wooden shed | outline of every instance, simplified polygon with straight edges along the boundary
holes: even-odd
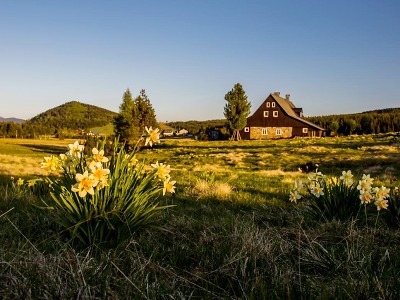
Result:
[[[256,139],[286,138],[299,137],[320,137],[325,135],[326,130],[319,126],[304,119],[302,108],[297,108],[290,100],[290,95],[286,95],[285,98],[280,97],[280,92],[276,92],[269,95],[252,116],[248,117],[246,127],[240,131],[241,138],[245,140]]]

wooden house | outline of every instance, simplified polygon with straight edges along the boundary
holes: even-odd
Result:
[[[290,100],[290,95],[286,95],[285,98],[280,97],[280,92],[276,92],[269,95],[259,108],[255,111],[253,115],[247,118],[247,125],[240,133],[241,138],[245,140],[256,139],[286,138],[297,137],[320,137],[325,135],[326,130],[323,128],[304,119],[302,108],[297,108]]]

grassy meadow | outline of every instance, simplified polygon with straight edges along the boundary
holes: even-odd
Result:
[[[176,193],[161,200],[163,204],[172,204],[176,206],[163,212],[158,223],[163,230],[144,230],[132,236],[130,240],[116,248],[93,247],[81,248],[71,245],[60,227],[52,222],[47,211],[40,208],[49,197],[46,190],[25,192],[12,184],[11,177],[27,180],[49,175],[39,166],[44,157],[65,152],[71,140],[32,140],[0,139],[0,298],[9,299],[306,299],[400,299],[400,229],[389,222],[386,209],[378,213],[373,208],[368,216],[361,213],[358,219],[347,221],[322,221],[309,216],[306,201],[299,200],[297,204],[289,201],[289,193],[296,178],[307,176],[296,169],[309,161],[319,164],[319,171],[329,177],[339,176],[343,170],[351,170],[357,180],[365,173],[375,178],[374,183],[393,189],[400,184],[400,152],[399,135],[385,134],[313,139],[300,139],[232,142],[226,141],[200,141],[180,139],[163,140],[155,148],[141,150],[137,157],[153,163],[157,161],[170,165],[173,179],[177,181]]]

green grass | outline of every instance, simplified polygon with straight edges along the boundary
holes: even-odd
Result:
[[[400,230],[386,226],[383,210],[375,226],[375,214],[370,223],[346,221],[321,222],[309,216],[306,206],[289,203],[288,196],[294,179],[302,174],[296,171],[298,166],[309,161],[320,164],[320,171],[329,176],[338,176],[341,171],[350,169],[358,178],[368,171],[379,182],[391,188],[399,184],[400,168],[400,148],[390,144],[390,134],[339,138],[228,142],[205,142],[186,140],[166,140],[153,150],[142,150],[138,156],[151,162],[159,161],[171,165],[172,176],[178,183],[177,193],[161,203],[177,205],[160,216],[159,223],[164,231],[142,231],[116,249],[91,247],[86,249],[71,248],[65,235],[58,226],[52,223],[46,212],[35,207],[41,203],[37,193],[16,193],[6,182],[10,175],[18,177],[22,174],[0,169],[3,179],[0,188],[0,214],[10,211],[0,218],[0,294],[4,298],[36,299],[41,298],[179,299],[184,298],[199,299],[291,299],[305,298],[316,299],[335,298],[358,299],[398,299],[400,295]],[[37,148],[18,145],[4,146],[0,139],[0,156],[6,148],[10,156],[14,146],[27,161],[52,153],[55,149],[43,146],[38,154]],[[215,191],[228,184],[232,190],[223,194]],[[199,189],[199,181],[207,190]],[[47,198],[43,190],[40,195]]]

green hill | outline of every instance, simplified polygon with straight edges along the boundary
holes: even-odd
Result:
[[[38,115],[27,121],[27,125],[36,126],[44,126],[53,130],[57,130],[61,129],[66,130],[75,130],[86,129],[105,126],[113,122],[113,120],[117,113],[92,105],[81,103],[77,101],[72,101],[48,110]]]

